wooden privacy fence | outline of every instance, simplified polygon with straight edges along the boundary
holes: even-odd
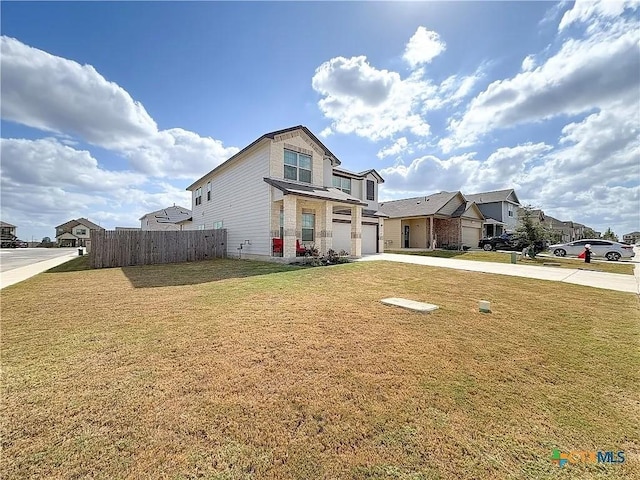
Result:
[[[113,231],[95,230],[91,231],[91,240],[89,256],[89,263],[92,268],[102,268],[154,264],[174,263],[226,257],[226,229],[214,230],[176,231]]]

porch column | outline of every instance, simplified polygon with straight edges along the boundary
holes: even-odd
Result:
[[[318,221],[319,236],[320,250],[321,254],[326,254],[332,247],[332,236],[333,214],[333,206],[331,202],[325,202],[323,206],[320,208],[319,223]]]
[[[435,250],[434,243],[435,239],[434,238],[434,220],[433,216],[430,216],[430,248],[432,251]]]
[[[296,248],[297,212],[297,198],[292,195],[284,195],[283,204],[283,212],[284,216],[283,223],[284,236],[283,241],[283,258],[296,258]]]
[[[361,247],[362,239],[362,206],[352,206],[351,209],[351,257],[360,257],[362,253]]]
[[[378,220],[378,231],[379,233],[377,241],[378,241],[378,252],[380,253],[384,253],[384,221],[381,217]]]

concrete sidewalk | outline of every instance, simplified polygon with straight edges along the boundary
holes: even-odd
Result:
[[[640,264],[636,264],[634,271],[635,275],[629,275],[598,272],[576,269],[524,265],[452,259],[414,255],[392,254],[385,253],[366,256],[357,261],[389,261],[463,270],[531,278],[569,283],[604,289],[640,294]]]
[[[26,266],[17,268],[0,273],[0,290],[11,285],[18,283],[29,278],[68,261],[79,256],[77,249],[67,254],[57,257],[39,262]]]

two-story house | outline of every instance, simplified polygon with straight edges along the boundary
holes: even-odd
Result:
[[[244,258],[264,258],[281,257],[293,260],[304,247],[314,245],[322,255],[331,249],[337,251],[344,250],[354,257],[382,250],[382,215],[378,211],[378,185],[384,181],[374,169],[356,173],[340,168],[340,160],[307,128],[301,125],[265,134],[186,188],[192,192],[192,213],[193,229],[212,229],[223,228],[227,230],[227,251],[230,256],[241,253]]]
[[[102,227],[92,222],[85,218],[79,218],[64,223],[55,227],[56,229],[56,241],[60,247],[83,247],[87,246],[87,242],[90,238],[90,234],[92,230],[104,230]]]
[[[190,230],[192,223],[192,212],[188,209],[174,204],[173,206],[145,214],[139,219],[141,223],[140,229],[144,231],[163,231],[186,230]]]
[[[504,190],[494,191],[471,194],[465,194],[465,198],[469,201],[475,202],[485,218],[483,225],[483,238],[497,236],[507,232],[514,232],[518,225],[518,211],[522,207],[514,189],[506,189]]]

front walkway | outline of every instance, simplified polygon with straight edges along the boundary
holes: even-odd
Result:
[[[584,270],[500,263],[453,259],[412,255],[383,253],[363,257],[357,261],[389,261],[463,270],[514,276],[562,282],[632,293],[640,294],[640,263],[636,264],[634,275],[629,275],[598,272]]]

